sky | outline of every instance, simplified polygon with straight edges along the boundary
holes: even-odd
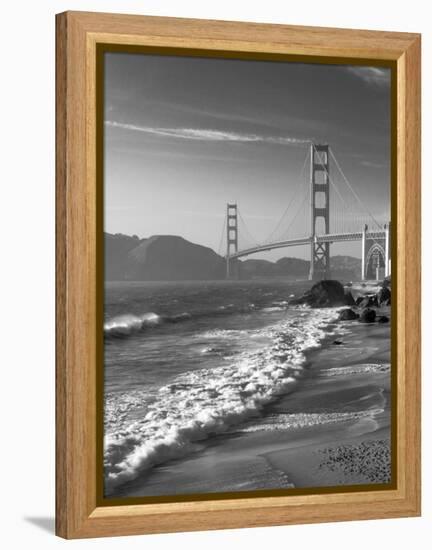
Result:
[[[331,158],[330,210],[334,229],[349,223],[357,224],[356,210],[383,223],[390,218],[390,71],[386,68],[182,57],[119,53],[105,53],[104,183],[105,197],[104,223],[106,231],[146,237],[163,234],[179,235],[193,242],[224,252],[224,225],[227,202],[237,202],[241,216],[240,247],[275,239],[299,236],[310,230],[308,195],[310,142],[329,144],[344,175]],[[274,260],[284,256],[308,257],[309,249],[297,247],[252,256]],[[332,252],[360,256],[359,244],[341,243],[333,246]],[[346,220],[337,222],[338,212],[344,206]]]

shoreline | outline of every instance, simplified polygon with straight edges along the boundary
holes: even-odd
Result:
[[[294,392],[281,396],[277,401],[267,406],[261,419],[248,422],[228,432],[194,444],[194,452],[182,459],[173,460],[159,466],[118,488],[114,496],[121,497],[246,491],[250,490],[334,486],[346,484],[365,484],[386,482],[390,474],[389,467],[380,468],[384,459],[389,461],[390,421],[390,369],[384,366],[390,364],[390,324],[361,324],[355,321],[331,324],[330,329],[337,327],[341,333],[337,337],[341,344],[336,346],[331,332],[320,348],[307,352],[307,363],[304,376]],[[351,469],[346,466],[347,457],[356,462]],[[373,464],[368,469],[361,465],[364,459]],[[374,473],[374,459],[377,463],[375,470],[382,470],[381,474]],[[388,315],[391,308],[380,308]]]

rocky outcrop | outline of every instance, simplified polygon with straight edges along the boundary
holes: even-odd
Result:
[[[305,304],[314,307],[332,307],[346,304],[345,292],[343,286],[339,281],[333,280],[322,280],[312,286],[310,290],[305,292],[301,297],[291,300],[290,304],[298,305]]]
[[[340,321],[348,321],[357,320],[362,323],[388,323],[390,319],[385,315],[380,315],[379,306],[390,304],[391,292],[389,286],[384,286],[375,294],[364,295],[354,300],[349,288],[343,286],[339,281],[333,280],[322,280],[314,285],[300,297],[290,300],[290,305],[307,305],[311,307],[335,307],[343,305],[351,306],[341,310],[340,309],[338,319]]]

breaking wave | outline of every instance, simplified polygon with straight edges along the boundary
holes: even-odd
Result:
[[[142,315],[131,314],[129,313],[116,316],[104,323],[104,333],[105,339],[116,338],[124,338],[138,333],[144,330],[165,324],[173,324],[191,320],[193,318],[198,318],[228,315],[235,313],[247,313],[256,309],[255,304],[251,303],[237,309],[234,304],[230,304],[206,311],[202,311],[193,313],[185,312],[172,315],[160,315],[153,312],[149,312]],[[267,313],[282,311],[287,308],[279,305],[275,307],[264,308],[260,311]]]
[[[336,317],[337,309],[330,309],[300,313],[301,318],[287,318],[267,328],[249,332],[251,338],[258,335],[266,342],[257,350],[244,352],[236,356],[235,360],[220,367],[189,372],[175,378],[172,383],[162,387],[155,399],[142,407],[138,414],[130,415],[129,406],[140,408],[140,399],[131,405],[126,405],[118,395],[107,399],[105,417],[112,420],[107,422],[104,449],[105,488],[108,495],[116,487],[135,478],[154,466],[175,458],[179,458],[197,449],[197,443],[213,435],[225,432],[253,417],[260,416],[261,409],[283,394],[293,391],[304,371],[306,360],[305,351],[317,347],[328,333],[328,326]],[[143,320],[137,317],[136,326]],[[111,422],[117,417],[119,422]]]
[[[108,321],[104,325],[104,332],[105,338],[125,337],[141,331],[150,328],[166,323],[177,323],[191,319],[191,314],[187,313],[183,313],[171,316],[163,316],[152,312],[139,316],[132,314],[126,314],[117,316]]]

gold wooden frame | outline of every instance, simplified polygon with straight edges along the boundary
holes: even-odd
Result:
[[[79,12],[67,12],[57,15],[57,123],[56,178],[57,182],[56,219],[57,326],[56,383],[56,531],[59,536],[73,538],[197,530],[409,516],[420,515],[420,35],[415,34],[165,18]],[[261,57],[284,56],[359,64],[364,59],[396,68],[396,84],[393,98],[397,125],[394,137],[396,208],[391,212],[397,223],[397,236],[395,241],[398,314],[394,316],[397,341],[393,356],[396,360],[397,417],[395,421],[397,454],[396,482],[390,490],[352,490],[348,492],[321,492],[248,498],[224,498],[111,506],[101,506],[98,500],[97,419],[97,363],[98,355],[97,320],[101,301],[97,283],[97,265],[101,263],[101,247],[97,245],[98,218],[97,214],[96,65],[98,45],[107,43],[133,47],[168,48],[196,50],[208,56],[224,51],[224,56]]]

